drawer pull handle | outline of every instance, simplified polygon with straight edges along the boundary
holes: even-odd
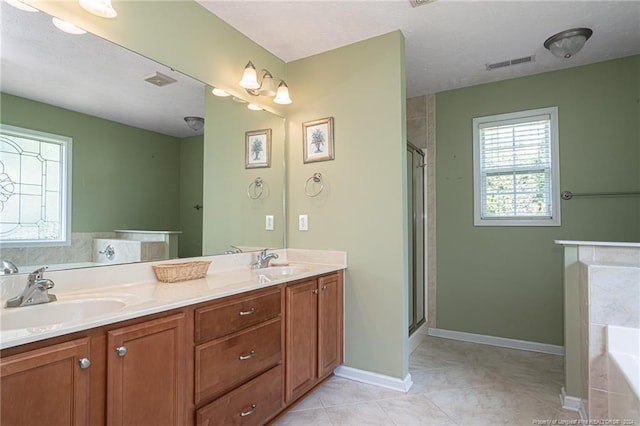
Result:
[[[118,347],[116,348],[116,352],[119,357],[124,357],[127,353],[127,347],[123,345],[123,346]]]
[[[238,314],[241,316],[245,316],[253,314],[255,312],[255,308],[253,307],[246,311],[242,311]]]
[[[250,410],[241,412],[240,415],[241,417],[245,417],[250,415],[254,413],[256,409],[256,404],[252,404]]]
[[[239,356],[239,360],[243,361],[246,360],[253,358],[255,355],[255,351],[253,350],[251,350],[249,354],[245,355],[241,355]]]
[[[90,367],[91,363],[90,359],[86,357],[82,357],[78,362],[81,369],[86,369]]]

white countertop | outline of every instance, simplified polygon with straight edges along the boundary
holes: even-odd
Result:
[[[202,279],[173,283],[162,283],[149,278],[148,271],[152,269],[149,263],[98,268],[85,269],[84,280],[93,273],[103,275],[114,275],[113,282],[105,284],[104,277],[96,277],[96,283],[86,283],[81,286],[73,282],[79,271],[67,271],[67,275],[56,275],[56,287],[49,292],[57,296],[58,301],[45,304],[18,308],[4,308],[4,301],[0,313],[0,320],[16,314],[23,315],[29,312],[29,319],[47,317],[47,307],[57,305],[80,306],[79,302],[93,300],[106,300],[123,302],[124,306],[111,312],[82,319],[23,328],[6,329],[0,323],[0,348],[7,348],[45,339],[191,305],[291,281],[340,270],[346,268],[346,253],[336,252],[318,252],[329,253],[328,257],[320,258],[324,263],[311,263],[308,259],[318,256],[309,255],[310,251],[298,250],[282,250],[278,265],[287,265],[297,268],[295,274],[282,276],[272,274],[267,277],[266,270],[250,270],[246,262],[243,266],[221,269],[244,261],[251,254],[231,255],[223,259],[212,257],[213,263],[206,277]],[[134,268],[146,268],[141,276],[147,278],[134,282],[118,283],[118,277]],[[61,284],[68,277],[68,285]]]

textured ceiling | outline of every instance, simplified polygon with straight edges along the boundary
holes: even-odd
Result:
[[[407,0],[379,1],[255,1],[237,0],[225,1],[197,0],[206,8],[284,61],[289,62],[395,30],[402,30],[406,40],[406,76],[408,97],[586,64],[640,53],[640,1],[462,1],[439,0],[413,8]],[[595,33],[581,52],[569,60],[558,59],[543,47],[543,42],[553,34],[575,27],[590,27]],[[486,71],[486,64],[535,54],[535,62],[490,71]]]
[[[388,1],[221,1],[199,0],[201,4],[283,60],[289,62],[394,30],[401,30],[406,37],[406,72],[408,97],[611,59],[640,53],[640,1],[493,1],[461,1],[439,0],[413,9],[406,0]],[[72,36],[56,30],[46,14],[21,12],[0,1],[1,29],[0,70],[2,91],[142,128],[181,137],[195,134],[183,121],[183,116],[204,114],[204,84],[92,35]],[[568,61],[553,57],[542,45],[546,38],[560,31],[581,26],[591,27],[595,33],[580,53]],[[486,64],[529,55],[537,56],[534,62],[486,72]],[[161,89],[146,83],[143,78],[157,71],[171,76],[179,82]]]
[[[202,132],[195,132],[186,126],[183,117],[188,116],[204,116],[204,85],[169,68],[91,34],[69,35],[55,28],[51,21],[51,17],[43,13],[31,13],[22,11],[1,2],[0,86],[3,92],[137,127],[179,137],[192,136]],[[158,71],[175,79],[176,83],[163,87],[158,87],[144,81],[144,78]]]

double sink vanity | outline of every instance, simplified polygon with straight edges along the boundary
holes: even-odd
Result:
[[[331,374],[343,359],[343,283],[346,253],[284,249],[276,251],[279,263],[260,269],[250,269],[256,254],[246,253],[201,259],[213,261],[205,278],[175,283],[162,283],[155,280],[150,264],[134,264],[46,273],[56,285],[50,290],[58,299],[49,303],[16,308],[5,308],[3,303],[21,292],[26,283],[25,276],[3,278],[1,289],[3,306],[0,316],[0,379],[2,383],[0,425],[47,424],[170,425],[263,424],[272,419]]]

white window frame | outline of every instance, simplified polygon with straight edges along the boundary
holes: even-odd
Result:
[[[558,107],[550,107],[537,109],[473,118],[473,159],[474,181],[474,226],[561,226],[559,159],[558,118]],[[513,216],[489,217],[483,217],[481,208],[483,194],[482,181],[480,135],[480,127],[485,124],[506,122],[516,120],[521,122],[529,118],[533,119],[545,115],[550,116],[550,151],[551,155],[550,180],[550,187],[551,217]]]
[[[0,239],[0,248],[9,248],[43,247],[64,246],[71,246],[72,216],[72,138],[65,136],[48,133],[4,124],[0,124],[1,133],[9,136],[13,136],[31,138],[46,142],[60,144],[62,151],[61,155],[63,160],[60,167],[61,187],[61,209],[60,216],[61,220],[60,233],[60,238],[48,240],[41,239],[21,240],[4,240]]]

